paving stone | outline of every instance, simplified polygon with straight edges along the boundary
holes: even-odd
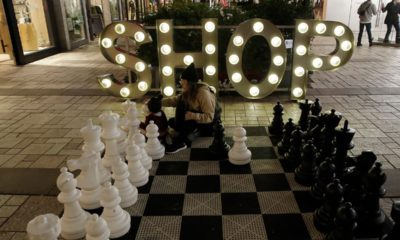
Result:
[[[19,206],[23,204],[29,196],[25,195],[15,195],[10,198],[9,199],[5,204],[5,205],[10,206]]]
[[[0,207],[0,217],[4,217],[7,218],[9,217],[17,210],[18,206],[8,206],[4,205]]]

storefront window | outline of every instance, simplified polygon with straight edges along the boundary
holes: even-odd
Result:
[[[119,1],[117,0],[109,0],[110,5],[110,9],[112,21],[118,21],[122,20],[120,18],[120,10]]]
[[[53,46],[52,37],[49,32],[50,26],[47,20],[48,18],[48,9],[45,0],[13,0],[14,9],[17,21],[18,21],[18,28],[22,46],[25,55],[34,52],[35,52],[49,48]]]
[[[85,33],[84,18],[81,0],[65,0],[64,5],[65,3],[65,7],[67,26],[71,43],[81,40],[85,39]]]

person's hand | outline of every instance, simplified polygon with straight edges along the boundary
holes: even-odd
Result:
[[[186,111],[185,114],[185,120],[193,120],[194,118],[194,113],[189,111]]]

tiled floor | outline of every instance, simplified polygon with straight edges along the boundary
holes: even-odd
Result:
[[[110,109],[122,113],[121,103],[118,99],[105,95],[97,86],[96,75],[112,72],[120,76],[125,73],[116,66],[106,61],[99,52],[96,45],[90,45],[74,51],[56,55],[25,66],[13,66],[10,62],[0,63],[0,168],[6,169],[21,168],[43,168],[56,169],[65,165],[65,161],[79,156],[82,143],[79,131],[88,118],[93,118],[95,124],[99,122],[97,118],[102,111]],[[356,49],[350,62],[341,69],[331,72],[314,72],[308,93],[310,100],[319,97],[325,111],[333,108],[342,113],[344,117],[357,132],[354,139],[355,147],[350,153],[357,154],[366,149],[374,150],[385,169],[400,169],[400,78],[398,74],[400,63],[400,48],[374,46],[370,48],[364,46]],[[54,196],[17,195],[12,193],[0,196],[0,239],[8,240],[24,239],[27,222],[36,215],[51,212],[59,212],[62,208]],[[296,103],[289,101],[286,94],[275,94],[260,100],[249,100],[239,96],[221,97],[223,112],[222,118],[226,126],[244,125],[257,126],[267,126],[273,117],[272,109],[276,101],[281,101],[285,108],[284,119],[292,118],[298,120],[300,111]],[[315,45],[314,52],[331,47],[324,45]],[[172,116],[173,109],[165,109],[168,116]],[[385,207],[391,206],[389,199]],[[138,100],[140,110],[142,100]]]

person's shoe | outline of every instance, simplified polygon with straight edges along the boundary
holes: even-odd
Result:
[[[369,44],[369,47],[373,46],[373,43],[371,41]]]
[[[388,40],[384,40],[383,43],[389,43],[389,41]]]
[[[187,148],[186,144],[184,143],[175,143],[171,144],[167,144],[165,148],[165,153],[167,154],[171,154],[176,153]]]
[[[357,47],[361,47],[363,45],[361,43],[357,43]]]

